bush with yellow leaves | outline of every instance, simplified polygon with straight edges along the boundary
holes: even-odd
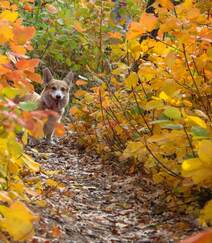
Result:
[[[27,136],[26,129],[30,130],[34,136],[42,136],[42,126],[41,115],[37,112],[31,112],[34,108],[33,104],[22,102],[19,107],[13,102],[13,98],[17,95],[23,95],[26,91],[31,93],[33,89],[32,80],[39,83],[43,81],[40,76],[35,73],[35,67],[39,64],[39,59],[30,59],[26,52],[32,49],[30,42],[35,33],[34,27],[24,26],[20,17],[19,19],[18,6],[11,1],[0,1],[0,212],[1,216],[0,220],[1,240],[7,242],[6,236],[1,233],[7,232],[15,241],[19,241],[29,239],[33,233],[33,222],[37,220],[37,216],[33,214],[23,202],[29,200],[26,192],[34,189],[28,187],[22,179],[21,174],[25,169],[32,172],[40,171],[39,164],[33,161],[29,156],[24,153],[23,144],[27,142]],[[24,130],[23,143],[17,141],[16,133]]]
[[[132,173],[138,164],[143,164],[143,169],[152,176],[155,183],[161,183],[169,188],[173,198],[168,197],[170,207],[180,204],[178,208],[188,212],[195,211],[194,206],[189,203],[192,199],[194,190],[197,194],[203,189],[210,190],[212,183],[212,166],[211,99],[212,62],[211,33],[209,27],[211,23],[210,11],[197,0],[197,4],[190,0],[186,0],[176,6],[170,1],[157,0],[154,4],[155,13],[143,13],[139,21],[131,21],[127,34],[113,35],[116,40],[116,44],[111,44],[111,61],[113,69],[106,76],[95,74],[103,82],[99,85],[91,88],[90,90],[76,93],[75,105],[70,111],[75,120],[71,126],[79,134],[81,142],[91,147],[104,156],[107,156],[109,151],[121,159],[130,160]],[[200,220],[202,224],[210,224],[212,220],[212,213],[211,201],[207,201],[200,214]],[[182,193],[186,199],[181,199]],[[152,33],[157,31],[157,35]]]

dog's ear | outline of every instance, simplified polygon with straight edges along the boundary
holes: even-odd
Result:
[[[53,78],[53,77],[50,70],[48,68],[44,68],[43,71],[43,76],[45,84],[48,84]]]
[[[66,76],[64,79],[65,83],[66,81],[68,85],[71,86],[73,85],[74,75],[72,71],[70,71]]]

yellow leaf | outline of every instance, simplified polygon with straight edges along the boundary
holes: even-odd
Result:
[[[2,191],[0,193],[0,200],[1,202],[12,203],[12,200],[8,194],[8,192]]]
[[[212,142],[208,140],[204,140],[200,142],[199,147],[198,153],[200,160],[204,162],[205,163],[209,166],[210,164],[212,167]]]
[[[138,157],[141,152],[142,154],[145,148],[145,146],[143,142],[135,142],[131,141],[129,142],[128,142],[127,146],[123,153],[123,158]]]
[[[29,239],[33,234],[33,222],[37,220],[39,218],[33,214],[24,204],[18,201],[13,203],[10,207],[5,207],[7,206],[0,205],[0,212],[3,216],[0,220],[0,225],[2,229],[6,231],[13,237],[15,241],[20,241]]]
[[[165,101],[167,101],[171,99],[171,97],[167,95],[163,90],[159,95],[159,98]]]
[[[136,87],[138,82],[138,77],[136,73],[135,72],[131,72],[130,74],[125,81],[125,86],[129,89],[131,89]]]
[[[22,135],[22,140],[25,146],[28,142],[28,134],[27,130],[25,130],[23,136]]]
[[[172,9],[174,7],[173,3],[169,0],[157,0],[158,3],[162,5],[162,6],[167,8],[168,9]]]
[[[11,134],[8,138],[8,150],[12,157],[16,159],[17,158],[18,158],[22,155],[23,151],[23,147],[22,144],[18,143],[12,136]]]
[[[63,184],[52,179],[47,179],[46,183],[47,183],[48,186],[56,188],[62,188],[65,186]]]
[[[210,225],[212,224],[212,200],[208,201],[202,210],[201,209],[200,216],[200,223],[205,226]]]
[[[87,92],[84,90],[77,90],[74,94],[75,97],[79,97],[84,96]]]
[[[147,102],[145,106],[145,110],[149,110],[158,109],[162,108],[164,105],[162,101],[160,100],[152,100],[148,102]]]
[[[205,122],[201,118],[194,116],[187,116],[186,119],[186,121],[194,123],[198,125],[203,128],[207,128],[207,126]]]
[[[47,206],[47,202],[44,200],[39,200],[35,201],[35,203],[38,207],[45,208]]]
[[[199,17],[200,15],[200,10],[197,8],[191,8],[187,13],[188,18],[191,19],[195,19]]]
[[[53,187],[57,187],[58,186],[58,182],[54,181],[56,180],[49,179],[45,182],[47,182],[47,185]]]
[[[20,182],[16,182],[10,183],[9,187],[10,191],[13,191],[14,192],[23,198],[25,195],[24,196],[25,191],[25,187],[22,181],[18,181]]]
[[[34,161],[32,158],[25,154],[24,153],[22,158],[26,166],[33,172],[39,172],[40,170],[40,164]]]
[[[203,163],[199,160],[201,159],[195,158],[191,159],[190,159],[183,161],[182,168],[183,170],[188,171],[196,170],[200,168],[202,164]]]
[[[172,68],[174,65],[176,61],[176,54],[173,52],[169,52],[165,59],[165,63],[166,63],[168,67]]]
[[[14,36],[11,28],[9,27],[11,26],[5,25],[0,25],[0,44],[2,44],[8,41],[13,39],[13,35]]]
[[[10,22],[14,22],[17,18],[18,17],[18,13],[16,12],[12,12],[8,10],[3,11],[0,15],[0,19],[4,19]]]
[[[212,166],[205,166],[205,164],[198,158],[192,158],[194,159],[190,159],[183,161],[182,168],[182,175],[185,177],[191,177],[194,182],[194,183],[198,184],[203,182],[207,182],[206,183],[210,181],[212,177]]]
[[[140,79],[143,80],[152,80],[155,76],[156,72],[155,68],[151,67],[153,66],[148,65],[144,66],[144,65],[140,67],[138,73]]]
[[[5,64],[9,63],[9,60],[7,56],[3,55],[0,54],[0,64]]]
[[[202,167],[196,170],[188,171],[182,171],[182,175],[185,177],[189,177],[192,178],[193,182],[196,184],[200,184],[204,182],[204,184],[206,184],[210,182],[212,177],[212,168],[206,168]]]

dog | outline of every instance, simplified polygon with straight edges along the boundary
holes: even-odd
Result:
[[[55,125],[60,122],[61,119],[64,113],[66,105],[69,103],[69,96],[70,90],[73,86],[74,75],[72,71],[69,72],[63,80],[54,79],[52,74],[50,70],[46,67],[43,71],[43,77],[45,86],[43,90],[39,96],[39,94],[35,92],[32,94],[24,97],[24,101],[29,101],[33,102],[37,104],[37,110],[49,110],[54,112],[58,115],[51,115],[53,114],[48,115],[48,118],[43,128],[45,139],[47,143],[53,143],[52,138],[54,133]]]

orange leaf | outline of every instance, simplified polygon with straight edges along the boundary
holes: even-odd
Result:
[[[11,80],[15,82],[21,82],[24,78],[25,80],[25,76],[24,73],[20,70],[15,70],[15,71],[7,73],[6,76],[9,80]]]
[[[81,24],[78,22],[77,22],[74,24],[74,28],[79,32],[85,32],[86,30],[82,28]]]
[[[0,67],[0,74],[2,75],[7,73],[11,71],[11,70],[7,68],[2,66],[1,64]]]
[[[39,64],[40,60],[38,59],[32,59],[28,60],[21,60],[16,63],[16,65],[17,69],[24,70],[28,70],[33,72],[35,67]]]
[[[141,23],[143,27],[146,31],[151,32],[155,27],[157,23],[157,19],[153,14],[149,14],[145,13],[141,16],[140,21],[140,25]]]
[[[84,90],[77,90],[74,94],[75,97],[79,97],[84,96],[87,92]]]
[[[108,33],[110,37],[110,38],[117,39],[121,39],[122,36],[121,33],[117,32],[110,32]]]
[[[46,7],[48,12],[52,14],[56,14],[58,11],[58,9],[54,6],[50,4],[47,4]]]
[[[55,135],[59,137],[62,137],[65,133],[65,129],[63,124],[59,123],[57,123],[55,127]]]
[[[136,22],[132,22],[129,27],[129,30],[126,35],[126,38],[129,40],[133,39],[143,34],[144,32],[145,34],[145,29],[144,29],[142,24]]]
[[[52,229],[52,236],[56,238],[57,238],[61,235],[61,231],[59,226],[54,226]]]
[[[81,86],[86,85],[88,83],[85,81],[80,79],[76,81],[76,85]]]
[[[0,7],[3,9],[9,9],[10,7],[10,2],[8,1],[0,1]]]
[[[43,81],[40,75],[39,74],[28,71],[25,71],[25,73],[29,79],[35,82],[39,83],[43,83]]]
[[[13,32],[15,37],[15,40],[14,40],[17,44],[22,45],[29,40],[31,40],[35,34],[35,28],[33,27],[29,27],[21,26],[17,24],[14,28]]]
[[[17,11],[18,9],[17,5],[15,4],[11,5],[11,8],[9,8],[13,11]]]
[[[20,45],[17,45],[13,43],[11,43],[10,46],[11,49],[14,53],[22,55],[25,55],[26,51],[24,47]]]
[[[29,11],[27,12],[32,12],[33,10],[32,6],[28,4],[25,4],[24,6],[24,10]]]
[[[69,111],[71,115],[76,115],[74,114],[78,113],[79,109],[75,106],[74,106],[72,107],[71,107]]]

